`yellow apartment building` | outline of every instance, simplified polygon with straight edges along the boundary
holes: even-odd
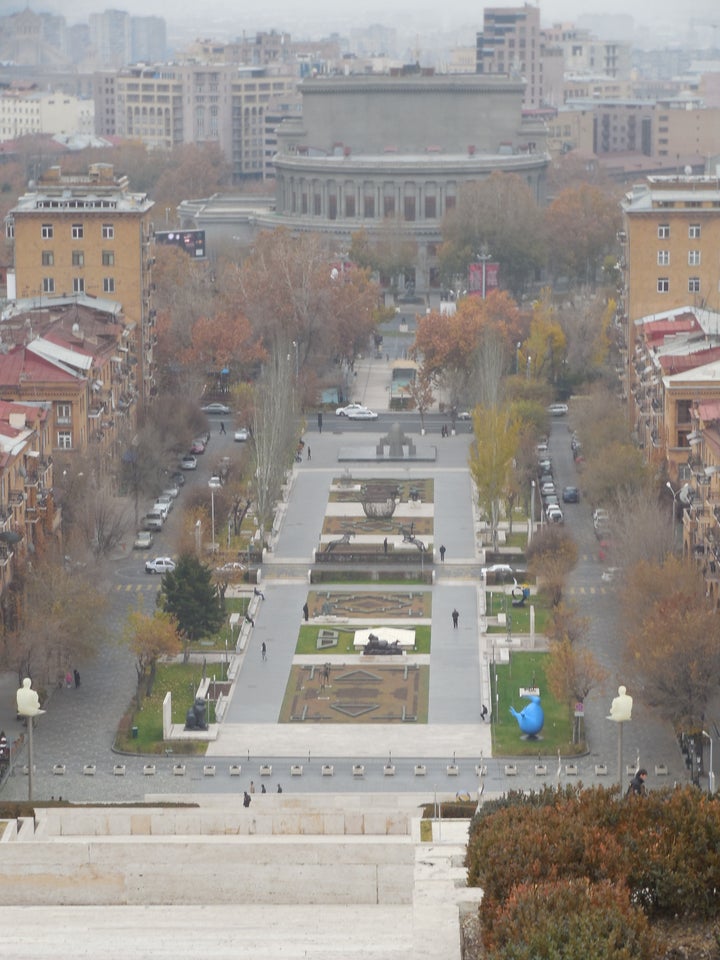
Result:
[[[620,238],[623,243],[624,296],[621,309],[629,321],[629,347],[634,343],[634,319],[688,305],[712,311],[720,310],[720,179],[716,177],[694,176],[654,176],[633,187],[622,202],[623,228]]]
[[[6,220],[6,233],[14,245],[16,296],[41,302],[55,296],[80,298],[88,296],[120,303],[127,322],[138,330],[140,369],[137,388],[140,400],[151,395],[154,386],[153,331],[155,316],[150,303],[153,260],[151,254],[153,226],[151,219],[153,204],[144,193],[130,193],[127,177],[116,177],[111,164],[92,164],[85,175],[63,175],[59,166],[51,167],[18,202]]]

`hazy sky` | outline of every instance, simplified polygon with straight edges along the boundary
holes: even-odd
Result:
[[[239,4],[230,0],[175,0],[171,5],[165,0],[118,0],[103,3],[99,0],[5,0],[0,0],[0,10],[9,12],[29,6],[36,11],[62,12],[70,23],[86,20],[89,13],[111,8],[124,10],[137,15],[157,14],[166,17],[169,37],[201,36],[216,39],[226,39],[270,28],[287,29],[295,36],[318,38],[333,31],[343,33],[375,23],[391,26],[405,33],[430,29],[445,32],[463,28],[471,36],[482,24],[482,5],[460,0],[445,0],[439,5],[436,0],[335,0],[331,3],[321,0],[267,0],[260,4]],[[686,4],[674,0],[545,0],[540,5],[543,26],[562,20],[577,21],[585,13],[607,18],[615,14],[631,15],[636,23],[632,39],[637,44],[642,37],[669,41],[686,39],[694,19],[696,36],[713,39],[720,45],[720,11],[716,0],[690,0]],[[705,24],[719,24],[714,32]],[[499,6],[512,6],[516,4],[495,3]]]

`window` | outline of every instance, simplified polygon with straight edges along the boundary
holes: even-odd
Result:
[[[437,216],[437,205],[435,196],[425,196],[425,219],[435,219]]]
[[[71,423],[71,403],[57,403],[56,408],[56,422],[59,424],[67,424]]]
[[[5,222],[5,234],[7,240],[14,240],[14,220],[8,218]]]
[[[657,230],[659,239],[666,239],[670,237],[670,228],[669,224],[659,224]]]
[[[670,252],[667,250],[659,250],[657,254],[657,265],[670,265]]]
[[[375,209],[374,198],[371,196],[365,196],[363,199],[363,215],[365,219],[374,219],[375,215]]]
[[[50,277],[44,277],[42,283],[43,293],[55,293],[55,283],[54,278]]]
[[[110,277],[105,277],[103,280],[103,289],[104,293],[115,293],[115,282],[114,278]]]
[[[115,256],[113,251],[102,251],[102,266],[113,266],[115,263]]]
[[[688,228],[688,237],[691,239],[699,239],[701,235],[701,228],[700,224],[690,224]]]
[[[700,292],[700,277],[690,277],[688,280],[688,293],[696,293]]]
[[[84,266],[84,251],[72,251],[72,265],[75,267],[80,267]]]
[[[71,228],[71,233],[72,239],[82,239],[84,236],[84,229],[83,224],[73,224]]]
[[[72,449],[72,435],[70,431],[58,431],[57,437],[58,439],[57,445],[60,449],[67,450]]]
[[[114,239],[114,225],[106,223],[102,225],[102,239],[106,240],[110,240]]]
[[[665,277],[657,279],[657,293],[665,293],[669,292],[669,278]]]
[[[404,219],[407,221],[414,221],[416,217],[416,205],[414,196],[409,196],[404,198]]]
[[[42,266],[50,266],[54,265],[54,255],[53,251],[43,251],[41,256],[42,258]]]
[[[85,293],[85,281],[83,277],[77,277],[73,279],[73,292],[76,294]]]
[[[41,229],[41,235],[42,239],[52,239],[53,235],[54,229],[52,224],[42,224]]]
[[[689,250],[688,253],[688,266],[699,266],[701,262],[701,254],[700,250]]]
[[[345,195],[345,218],[354,218],[356,214],[355,196],[349,195]]]
[[[385,196],[383,202],[383,213],[384,217],[393,217],[395,214],[395,202],[393,196]]]

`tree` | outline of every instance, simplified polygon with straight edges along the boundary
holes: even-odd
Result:
[[[103,593],[94,587],[81,568],[69,569],[52,556],[35,556],[32,566],[27,569],[24,585],[25,593],[18,631],[6,638],[5,661],[11,669],[17,670],[19,681],[25,676],[42,678],[44,682],[54,682],[57,676],[64,676],[69,667],[92,657],[105,636],[103,617],[106,607],[106,599]]]
[[[527,549],[528,572],[537,577],[538,581],[549,594],[553,606],[557,607],[560,603],[568,574],[577,565],[578,553],[577,545],[569,534],[560,525],[549,524],[533,538]]]
[[[662,565],[675,549],[675,532],[672,511],[667,503],[663,503],[649,483],[648,486],[632,491],[625,490],[613,502],[611,512],[611,533],[615,565],[629,570],[642,561]]]
[[[583,452],[585,456],[586,468],[584,479],[585,493],[590,502],[596,504],[612,503],[639,494],[650,487],[651,467],[643,461],[642,451],[627,441],[610,443],[602,452],[588,456],[583,441]]]
[[[424,434],[425,426],[424,417],[434,401],[434,394],[431,379],[426,370],[421,367],[410,381],[406,389],[408,395],[413,402],[420,416],[421,428]]]
[[[441,271],[447,285],[452,286],[454,275],[467,276],[468,266],[486,246],[494,259],[500,263],[500,281],[516,295],[520,294],[541,261],[540,214],[531,190],[520,176],[494,171],[486,180],[460,185],[456,207],[447,214],[443,223],[443,244],[439,254]]]
[[[171,614],[157,609],[151,616],[144,612],[141,604],[129,613],[123,631],[123,639],[134,655],[137,678],[136,703],[139,710],[144,697],[152,695],[158,660],[163,657],[173,657],[180,653],[182,646],[177,622]]]
[[[470,470],[477,492],[479,505],[490,523],[493,547],[497,549],[497,533],[500,516],[500,505],[512,482],[513,463],[518,441],[518,426],[508,407],[495,407],[491,408],[477,407],[473,415],[474,437],[470,452]]]
[[[177,623],[177,629],[191,641],[195,641],[216,632],[222,624],[224,617],[224,611],[216,586],[212,580],[212,572],[209,567],[199,561],[195,556],[184,554],[179,559],[175,570],[164,574],[159,599],[159,606],[165,612],[173,616]]]
[[[694,597],[699,606],[704,603],[704,585],[702,576],[694,565],[678,557],[669,555],[662,562],[642,559],[625,569],[620,594],[621,620],[626,641],[639,632],[643,623],[663,599],[675,593]]]
[[[557,317],[557,313],[549,288],[544,288],[539,299],[534,302],[529,334],[523,348],[527,373],[537,379],[544,379],[551,383],[555,384],[561,374],[565,357],[566,343],[565,335]]]
[[[169,153],[165,155],[164,169],[158,178],[153,190],[153,196],[158,206],[166,205],[177,207],[182,200],[189,198],[204,198],[218,192],[231,181],[231,169],[218,143],[193,144],[189,143],[176,147]]]
[[[610,196],[598,187],[585,183],[564,188],[553,200],[544,212],[544,226],[548,242],[549,262],[555,276],[563,274],[575,281],[593,283],[606,253],[617,244],[616,235],[621,223],[620,209],[616,198]]]
[[[583,738],[580,726],[581,717],[575,716],[575,703],[583,703],[592,689],[607,680],[607,671],[602,667],[589,649],[574,643],[568,635],[550,642],[548,662],[546,666],[546,677],[549,688],[555,698],[567,704],[573,718],[573,742],[580,742]]]
[[[364,227],[352,234],[349,258],[352,262],[377,274],[383,282],[389,284],[394,292],[397,291],[399,279],[414,274],[414,266],[417,259],[417,244],[403,232],[399,222],[389,219],[382,221],[380,229],[371,237]]]

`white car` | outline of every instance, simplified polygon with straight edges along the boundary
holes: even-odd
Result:
[[[166,506],[168,513],[172,510],[174,503],[173,497],[166,493],[163,493],[157,497],[155,503],[155,507]]]
[[[598,508],[593,513],[593,524],[596,529],[600,526],[609,524],[610,520],[610,516],[608,510],[603,508]]]
[[[154,539],[151,531],[146,530],[142,530],[137,533],[133,546],[134,549],[149,549],[153,546]]]
[[[612,582],[619,578],[622,572],[622,569],[618,567],[608,567],[601,575],[601,579],[605,582]]]
[[[174,571],[176,566],[175,562],[170,557],[156,557],[151,560],[146,561],[145,566],[146,573],[151,574],[163,574]]]
[[[351,411],[358,410],[362,410],[367,409],[364,405],[358,402],[353,402],[351,403],[337,408],[335,412],[335,416],[348,416]]]
[[[143,530],[150,531],[159,532],[163,529],[164,519],[160,512],[152,511],[143,517]]]
[[[564,403],[553,403],[548,406],[548,412],[553,416],[563,416],[567,414],[569,409],[568,405]]]
[[[162,517],[163,521],[167,520],[170,508],[167,503],[156,501],[151,511],[149,511],[153,514],[158,514]]]
[[[352,420],[378,420],[378,414],[370,409],[364,407],[357,409],[353,409],[346,414],[347,419]]]
[[[169,497],[173,500],[178,497],[180,491],[178,485],[173,485],[166,488],[162,491],[162,497]]]
[[[197,457],[191,454],[186,454],[188,455],[183,456],[180,462],[180,466],[182,470],[197,470]]]
[[[508,564],[496,563],[481,569],[481,575],[485,580],[489,574],[493,574],[498,577],[505,576],[514,576],[513,568]]]
[[[212,489],[220,489],[222,486],[222,480],[220,476],[215,474],[211,476],[210,480],[208,482],[208,486]]]
[[[244,442],[248,440],[249,436],[249,432],[247,428],[237,428],[234,433],[234,442]]]
[[[457,419],[461,421],[467,421],[472,419],[472,414],[468,411],[462,411],[457,414]]]
[[[541,493],[543,497],[548,495],[552,495],[556,494],[556,488],[554,482],[550,481],[545,481],[547,482],[542,483],[541,489]]]
[[[202,412],[211,415],[229,415],[231,412],[230,408],[226,405],[218,402],[211,402],[201,407]]]
[[[562,510],[557,506],[550,506],[547,511],[547,519],[549,523],[556,523],[560,524],[564,523],[564,516]]]

